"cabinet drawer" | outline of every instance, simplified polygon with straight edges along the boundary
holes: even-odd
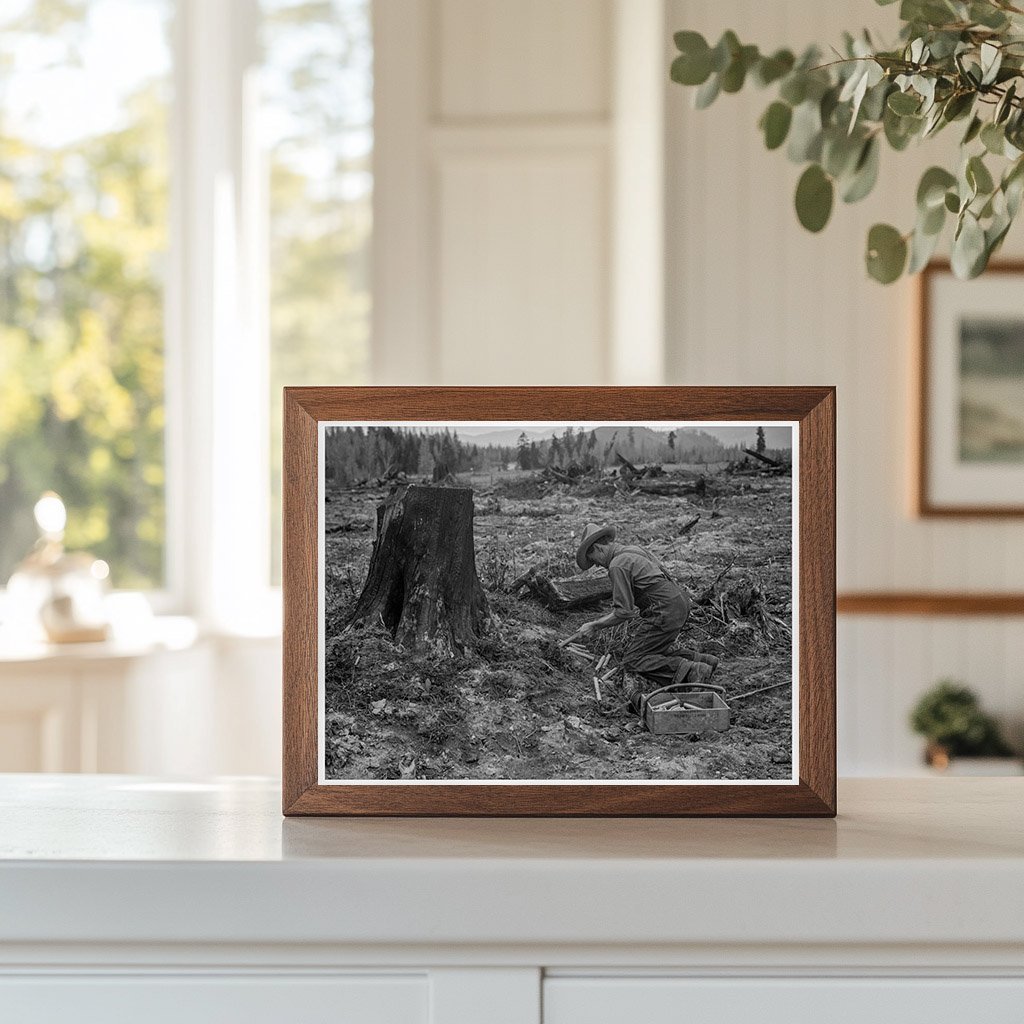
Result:
[[[135,1020],[153,1024],[308,1024],[426,1024],[428,1017],[428,984],[425,976],[309,976],[295,975],[253,976],[243,975],[194,975],[129,975],[0,977],[0,1020],[29,1024],[52,1024],[56,1021],[73,1021],[77,1024],[118,1024]]]
[[[839,978],[746,979],[657,977],[635,978],[589,978],[551,977],[544,985],[544,1024],[735,1024],[739,1021],[755,1021],[759,1024],[790,1024],[803,1020],[826,1024],[961,1024],[968,1020],[982,1020],[987,1024],[1020,1024],[1024,1017],[1024,978],[901,979],[889,978],[861,979]]]

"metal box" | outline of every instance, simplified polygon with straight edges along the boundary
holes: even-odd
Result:
[[[653,734],[683,734],[710,731],[725,731],[730,725],[730,708],[717,692],[676,689],[669,687],[644,696],[642,702],[642,719],[646,728]],[[682,707],[683,703],[693,705],[695,709]]]

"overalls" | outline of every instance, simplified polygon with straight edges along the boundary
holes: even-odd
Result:
[[[654,556],[641,547],[632,545],[617,545],[607,569],[613,585],[614,612],[624,621],[639,617],[640,621],[631,632],[623,656],[623,667],[629,672],[642,676],[659,687],[684,680],[694,664],[695,653],[688,651],[669,653],[690,613],[691,601],[678,584],[670,578]]]

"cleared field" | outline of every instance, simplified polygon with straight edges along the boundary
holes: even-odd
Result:
[[[685,644],[723,658],[714,681],[734,695],[791,678],[791,479],[787,476],[709,476],[706,495],[690,499],[621,491],[610,480],[551,486],[527,471],[474,479],[476,565],[491,609],[488,630],[473,650],[455,658],[397,647],[384,630],[343,626],[362,586],[371,552],[376,507],[387,493],[385,489],[329,490],[326,497],[326,769],[328,778],[400,779],[788,779],[791,775],[791,690],[787,686],[736,704],[729,731],[695,736],[652,736],[626,708],[623,683],[606,687],[599,705],[586,667],[557,646],[559,641],[602,609],[552,613],[525,592],[510,593],[510,583],[534,566],[553,578],[574,576],[576,540],[585,521],[616,523],[620,539],[649,547],[698,602],[680,638]],[[621,650],[625,626],[598,634],[588,645],[596,652]],[[683,534],[683,527],[699,515],[700,521]]]

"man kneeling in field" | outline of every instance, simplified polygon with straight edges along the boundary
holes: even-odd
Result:
[[[582,637],[639,617],[640,621],[629,637],[622,659],[623,668],[650,681],[655,688],[677,683],[697,684],[707,681],[719,663],[717,657],[674,646],[691,610],[691,600],[651,553],[639,546],[615,542],[616,528],[612,525],[588,524],[576,555],[577,565],[584,571],[594,564],[606,567],[614,590],[612,612],[579,627],[574,637]],[[630,707],[639,711],[640,691],[630,695]]]

